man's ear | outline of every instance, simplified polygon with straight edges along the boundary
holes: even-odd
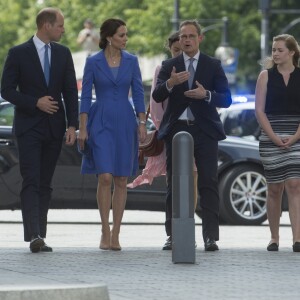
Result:
[[[43,25],[45,30],[49,30],[51,26],[52,25],[48,22],[45,22],[47,23],[43,23],[45,24]]]

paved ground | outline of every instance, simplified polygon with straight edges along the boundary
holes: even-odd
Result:
[[[76,211],[51,211],[49,217],[48,235],[47,243],[54,247],[54,252],[33,254],[29,253],[28,245],[22,242],[22,227],[19,212],[0,212],[0,237],[0,288],[44,285],[45,286],[55,286],[104,283],[108,285],[110,300],[198,299],[299,299],[300,295],[299,275],[300,261],[300,253],[292,253],[291,230],[287,223],[281,227],[280,251],[276,253],[266,252],[269,234],[267,225],[246,227],[240,226],[221,226],[220,252],[210,253],[204,252],[201,236],[201,222],[196,218],[196,238],[198,245],[195,264],[172,264],[172,251],[162,251],[161,247],[165,239],[163,223],[163,214],[139,212],[135,213],[126,211],[121,236],[122,251],[118,252],[99,250],[100,227],[97,223],[98,215],[96,211],[88,211],[84,213]],[[80,220],[81,224],[73,224],[74,219]]]

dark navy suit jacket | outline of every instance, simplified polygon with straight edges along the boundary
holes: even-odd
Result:
[[[49,86],[47,86],[42,68],[37,51],[32,38],[26,42],[10,49],[4,66],[1,83],[1,96],[6,100],[14,104],[15,108],[14,130],[16,135],[19,136],[36,125],[44,118],[48,118],[52,133],[56,138],[60,138],[64,135],[66,128],[66,118],[68,123],[67,126],[71,126],[78,127],[78,96],[75,72],[72,57],[68,48],[62,45],[51,42],[51,65]],[[36,106],[38,99],[46,95],[51,96],[58,102],[59,110],[52,115],[47,114],[38,109]],[[63,104],[62,95],[64,102]]]
[[[152,94],[153,98],[156,102],[162,102],[169,97],[168,105],[164,114],[159,130],[158,138],[164,139],[185,109],[189,106],[195,118],[197,125],[209,136],[216,140],[221,140],[226,138],[216,107],[228,107],[232,104],[231,94],[228,86],[228,82],[222,67],[220,61],[216,59],[206,55],[201,52],[194,77],[192,90],[197,87],[195,83],[196,79],[205,89],[211,91],[211,99],[210,103],[204,100],[194,99],[188,98],[184,96],[184,92],[189,90],[187,81],[179,85],[174,86],[170,93],[167,89],[166,82],[170,77],[174,65],[177,73],[186,70],[183,56],[182,54],[174,58],[164,61],[158,76],[156,87]]]

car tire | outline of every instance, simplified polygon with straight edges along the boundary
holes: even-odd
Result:
[[[234,225],[259,225],[267,219],[266,205],[267,195],[267,184],[264,176],[263,169],[261,166],[250,164],[244,164],[233,168],[224,173],[219,180],[220,200],[220,219],[224,220],[227,224]]]

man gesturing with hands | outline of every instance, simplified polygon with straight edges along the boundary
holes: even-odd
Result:
[[[202,231],[205,251],[218,251],[219,229],[219,199],[217,173],[218,161],[218,141],[226,138],[216,107],[229,107],[232,101],[227,79],[220,63],[217,59],[210,57],[199,51],[199,46],[203,39],[200,26],[195,20],[188,20],[181,23],[180,28],[180,41],[183,53],[175,58],[164,61],[157,80],[157,84],[152,96],[156,102],[162,102],[169,97],[169,101],[159,131],[158,138],[165,140],[167,157],[167,179],[166,218],[165,227],[168,238],[162,249],[167,250],[172,249],[172,230],[171,226],[172,210],[172,140],[175,134],[181,131],[189,132],[194,140],[194,153],[195,161],[198,172],[198,189],[200,197],[200,203],[202,210]]]

